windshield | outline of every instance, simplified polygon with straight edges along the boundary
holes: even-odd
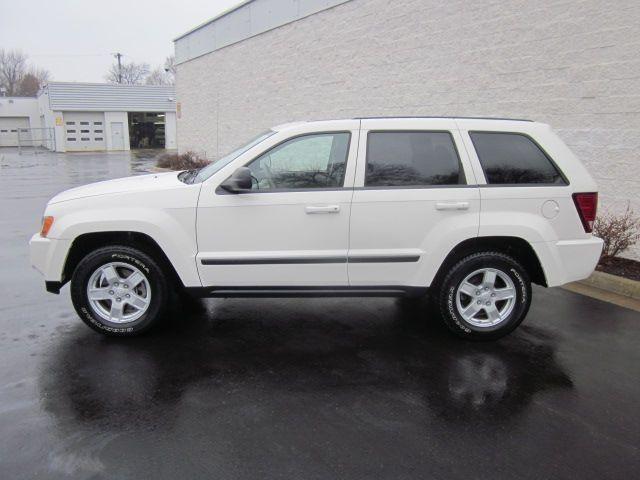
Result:
[[[248,143],[217,160],[199,170],[191,183],[198,183],[205,180],[227,165],[239,156],[275,133],[274,131],[270,130],[263,133],[256,137]]]

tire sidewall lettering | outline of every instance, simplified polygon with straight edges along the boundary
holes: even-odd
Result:
[[[519,272],[514,268],[510,268],[509,271],[511,272],[512,276],[516,278],[520,287],[520,292],[521,292],[520,296],[521,298],[519,303],[524,304],[527,302],[527,287],[525,282]]]
[[[451,318],[460,329],[467,333],[471,333],[472,330],[464,324],[462,320],[458,317],[457,313],[457,308],[455,302],[455,298],[456,286],[451,286],[447,294],[447,309],[449,314]]]
[[[131,264],[144,270],[148,274],[150,273],[150,269],[143,262],[136,258],[125,254],[114,253],[111,255],[112,259],[116,259],[127,262]]]

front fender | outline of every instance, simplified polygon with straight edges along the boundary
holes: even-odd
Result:
[[[90,233],[111,232],[135,232],[145,234],[152,238],[161,248],[173,266],[185,286],[202,286],[196,268],[195,258],[197,251],[195,236],[195,209],[191,207],[168,209],[164,209],[144,207],[112,207],[81,210],[75,210],[57,217],[50,233],[50,239],[63,240],[65,244],[71,245],[72,241],[81,235]]]

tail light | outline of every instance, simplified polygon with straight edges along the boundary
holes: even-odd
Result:
[[[574,193],[573,198],[577,211],[583,226],[586,233],[590,233],[592,232],[597,210],[598,196],[598,192],[591,192],[589,193]]]

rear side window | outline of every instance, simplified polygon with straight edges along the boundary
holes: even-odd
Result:
[[[465,184],[465,179],[453,139],[450,132],[403,131],[388,131],[386,132],[369,132],[368,139],[365,180],[365,186],[384,186],[391,187],[448,185]]]
[[[524,134],[492,132],[469,132],[476,150],[488,184],[566,184],[564,179],[552,161],[532,139]]]

